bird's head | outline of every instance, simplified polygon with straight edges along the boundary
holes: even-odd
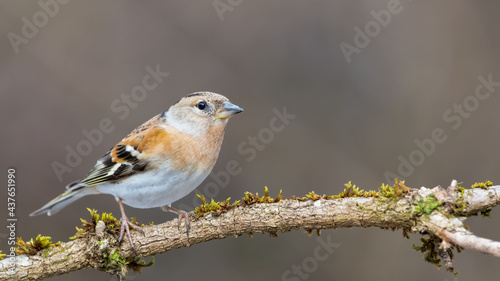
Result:
[[[238,106],[231,103],[225,96],[210,92],[196,92],[186,96],[170,107],[166,114],[166,122],[180,131],[195,136],[201,136],[205,134],[210,130],[215,128],[224,129],[230,117],[243,111],[243,109]]]

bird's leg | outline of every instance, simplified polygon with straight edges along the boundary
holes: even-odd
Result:
[[[187,235],[189,237],[190,222],[189,221],[189,214],[194,215],[194,213],[192,212],[186,212],[186,211],[173,208],[167,205],[168,206],[165,206],[161,207],[163,211],[168,212],[166,211],[174,213],[178,215],[178,228],[180,228],[180,224],[182,219],[185,219]]]
[[[134,251],[134,252],[137,257],[137,253],[132,240],[129,226],[132,226],[130,227],[140,230],[145,236],[145,234],[144,230],[140,227],[131,223],[125,213],[124,208],[122,202],[122,198],[119,198],[118,203],[120,208],[121,214],[122,215],[120,220],[121,222],[121,228],[119,240],[118,242],[120,243],[123,237],[124,233],[124,231],[126,232],[130,242],[131,246]]]

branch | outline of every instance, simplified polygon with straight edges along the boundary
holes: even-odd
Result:
[[[232,208],[219,216],[208,214],[198,219],[191,219],[191,232],[188,240],[185,231],[177,229],[177,219],[158,225],[144,226],[145,235],[132,230],[133,240],[139,256],[144,257],[216,239],[239,236],[243,234],[266,233],[276,236],[278,232],[285,232],[297,229],[304,229],[308,231],[324,229],[355,227],[378,227],[384,229],[402,228],[405,232],[417,232],[430,235],[438,245],[436,253],[440,255],[449,270],[453,270],[452,263],[453,255],[451,251],[456,246],[478,251],[500,257],[500,243],[477,237],[463,227],[463,220],[475,214],[487,212],[500,203],[500,186],[493,186],[486,189],[466,189],[462,196],[455,181],[447,188],[433,188],[407,189],[403,194],[395,188],[398,195],[388,196],[382,192],[359,192],[354,188],[355,193],[344,192],[342,196],[356,196],[334,199],[330,196],[309,196],[313,199],[296,198],[273,203],[259,203]],[[37,280],[89,267],[115,274],[124,277],[127,272],[127,267],[141,266],[127,240],[118,245],[116,236],[104,230],[104,223],[100,221],[95,232],[86,237],[45,249],[32,256],[24,255],[18,256],[14,269],[9,264],[10,260],[6,259],[0,262],[0,279],[21,280]]]

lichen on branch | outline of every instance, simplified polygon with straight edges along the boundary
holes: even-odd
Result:
[[[415,189],[407,187],[403,181],[398,181],[392,186],[383,184],[377,191],[365,191],[350,183],[346,184],[343,192],[337,195],[321,195],[311,192],[302,198],[294,196],[290,199],[283,199],[281,190],[276,197],[271,197],[266,186],[263,196],[246,192],[244,198],[231,203],[229,199],[218,203],[212,199],[209,204],[203,196],[201,205],[195,209],[196,218],[191,218],[191,228],[189,238],[183,228],[177,228],[177,219],[158,225],[149,224],[143,227],[145,235],[132,230],[133,239],[138,255],[136,257],[127,240],[118,245],[117,237],[118,221],[110,214],[99,215],[96,211],[90,209],[91,217],[90,221],[82,220],[83,225],[74,237],[74,241],[53,243],[42,236],[22,245],[26,248],[25,254],[17,257],[17,265],[14,272],[8,272],[3,264],[0,270],[0,278],[15,278],[15,280],[37,280],[89,267],[123,277],[127,274],[127,269],[138,269],[153,264],[144,262],[141,257],[151,256],[171,250],[217,239],[255,233],[268,233],[276,237],[278,233],[298,229],[304,229],[311,235],[314,229],[319,234],[320,229],[355,227],[378,227],[384,229],[402,229],[404,237],[411,233],[430,236],[423,239],[423,244],[414,248],[423,252],[427,260],[438,265],[444,264],[448,270],[453,271],[453,250],[464,248],[500,256],[500,243],[475,236],[464,227],[463,220],[470,216],[487,212],[500,203],[500,186],[493,186],[489,183],[478,184],[472,189],[465,189],[457,185],[456,180],[447,188],[440,187]]]

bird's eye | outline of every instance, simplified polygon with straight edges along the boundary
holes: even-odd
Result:
[[[206,104],[207,105],[205,101],[201,101],[197,103],[196,107],[201,110],[204,110],[206,108]]]

